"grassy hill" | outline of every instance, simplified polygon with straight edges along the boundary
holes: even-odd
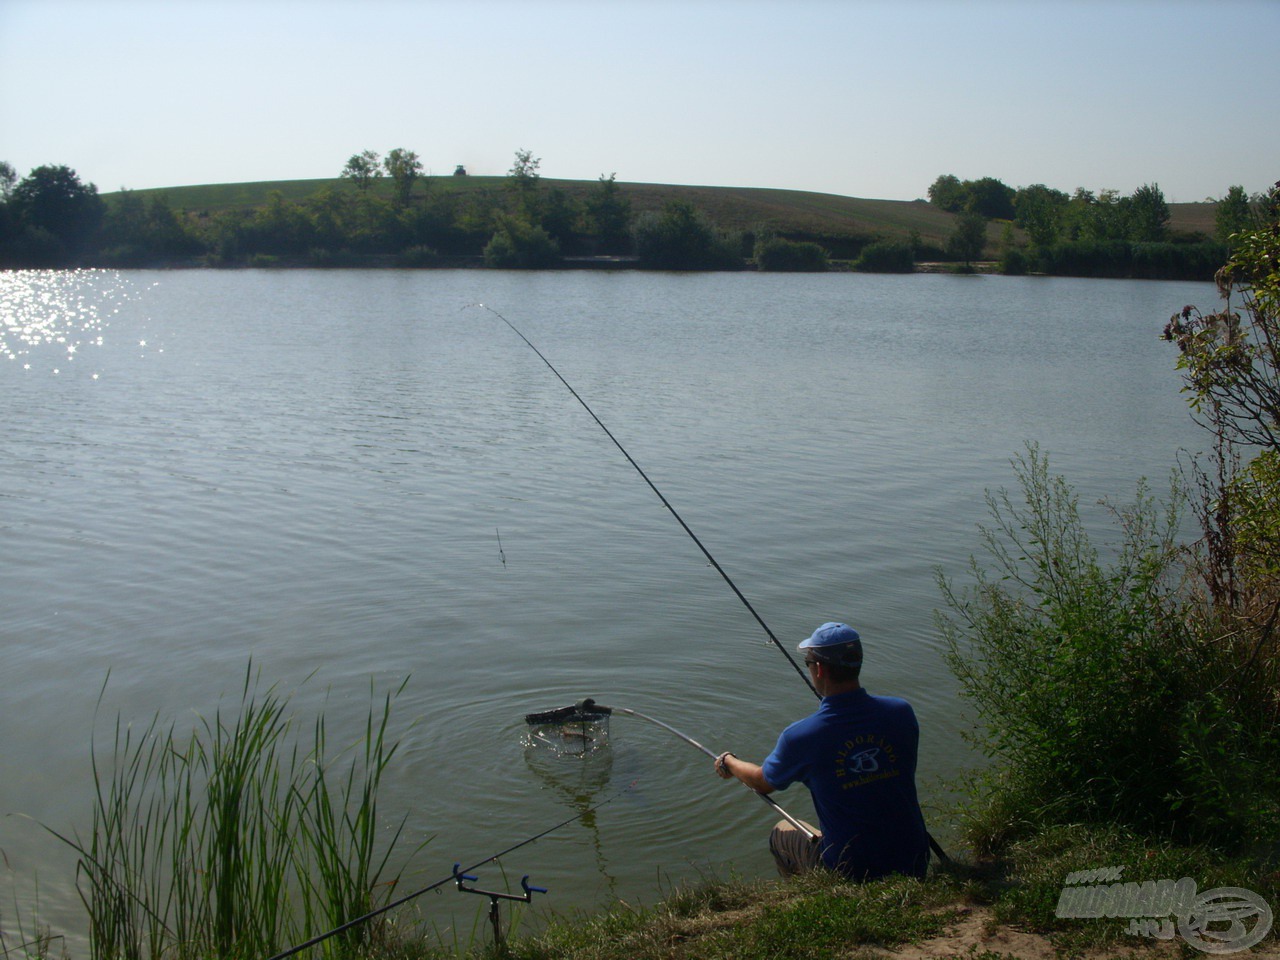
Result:
[[[869,199],[785,189],[677,185],[619,182],[619,186],[636,213],[660,209],[670,200],[682,200],[695,205],[725,229],[746,229],[764,225],[792,238],[820,240],[838,257],[844,244],[856,250],[871,239],[905,238],[915,231],[925,243],[941,247],[954,229],[955,217],[935,208],[923,200],[907,201]],[[141,197],[163,192],[173,208],[213,213],[262,205],[272,191],[278,191],[286,200],[300,201],[324,189],[347,192],[355,190],[351,182],[337,178],[202,185],[135,191]],[[506,177],[434,177],[417,187],[417,193],[503,192]],[[1170,204],[1173,230],[1212,234],[1215,205],[1210,203]],[[544,189],[559,189],[572,198],[582,200],[597,187],[596,181],[541,179]],[[371,188],[390,196],[391,184],[385,177]],[[1003,226],[999,223],[989,226],[989,239],[997,241]]]

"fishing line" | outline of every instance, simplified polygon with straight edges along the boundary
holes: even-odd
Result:
[[[581,396],[541,351],[513,324],[502,314],[483,303],[473,304],[485,309],[504,322],[537,355],[587,412],[634,468],[701,551],[711,565],[720,575],[765,632],[769,639],[786,658],[796,672],[816,697],[820,696],[806,672],[780,642],[750,602],[677,511],[620,442]]]
[[[471,873],[480,867],[539,840],[556,831],[598,810],[635,787],[639,781],[635,780],[606,799],[547,829],[461,870],[455,865],[454,871],[447,877],[426,887],[399,898],[363,915],[269,958],[269,960],[282,960],[327,940],[440,887],[455,882],[459,873]]]

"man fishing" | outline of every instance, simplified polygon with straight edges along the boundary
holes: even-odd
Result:
[[[912,706],[903,699],[871,695],[859,685],[863,653],[859,632],[844,623],[824,623],[798,646],[822,704],[815,713],[786,727],[763,766],[744,761],[727,751],[715,760],[715,772],[723,779],[736,778],[765,796],[799,781],[809,787],[822,829],[815,841],[784,819],[770,834],[770,850],[784,878],[824,865],[860,882],[896,873],[923,878],[929,861],[929,841],[916,793],[915,776],[919,730]]]

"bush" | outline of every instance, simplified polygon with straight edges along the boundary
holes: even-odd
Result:
[[[437,265],[440,261],[439,253],[431,247],[423,245],[415,245],[401,251],[396,257],[397,265],[403,267],[427,267]]]
[[[1133,506],[1113,509],[1121,538],[1104,556],[1087,536],[1074,491],[1061,477],[1050,477],[1047,460],[1031,445],[1013,464],[1023,495],[1018,503],[1004,490],[986,497],[995,525],[981,531],[991,569],[972,561],[973,587],[962,593],[938,577],[949,612],[940,616],[949,662],[985,727],[973,736],[998,762],[987,783],[988,799],[1023,821],[1115,823],[1178,839],[1239,842],[1280,838],[1280,744],[1262,710],[1236,696],[1243,650],[1210,629],[1200,629],[1193,602],[1181,592],[1183,555],[1175,540],[1181,494],[1175,491],[1169,504],[1158,504],[1140,484]]]
[[[556,243],[542,227],[532,225],[522,219],[500,214],[493,236],[484,249],[485,266],[510,269],[538,269],[552,267],[560,262],[560,250]]]
[[[999,264],[1000,272],[1005,275],[1014,276],[1021,276],[1027,274],[1029,267],[1029,260],[1027,256],[1021,249],[1011,248],[1006,251]]]
[[[758,240],[755,245],[754,256],[759,270],[777,272],[822,272],[828,270],[829,260],[827,251],[820,245],[814,242],[798,242],[779,237],[771,237]]]
[[[1126,241],[1114,240],[1087,241],[1083,240],[1058,243],[1041,250],[1043,272],[1055,275],[1108,278],[1122,278],[1130,275],[1131,245]]]
[[[915,254],[911,244],[898,241],[882,241],[866,246],[853,265],[854,269],[861,272],[894,273],[912,273],[915,268]]]
[[[652,269],[677,270],[727,270],[742,269],[743,263],[740,240],[736,236],[722,234],[704,214],[688,203],[674,201],[668,203],[661,214],[648,212],[639,217],[634,228],[635,247],[641,266]]]

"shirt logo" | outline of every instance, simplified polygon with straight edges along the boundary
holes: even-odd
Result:
[[[893,745],[880,735],[861,735],[845,741],[837,753],[835,759],[835,774],[842,790],[860,787],[872,782],[898,776],[901,771],[897,769],[897,756]]]
[[[880,752],[879,747],[872,747],[855,754],[847,758],[845,764],[845,770],[857,774],[873,773],[879,770],[879,764],[877,757]]]

